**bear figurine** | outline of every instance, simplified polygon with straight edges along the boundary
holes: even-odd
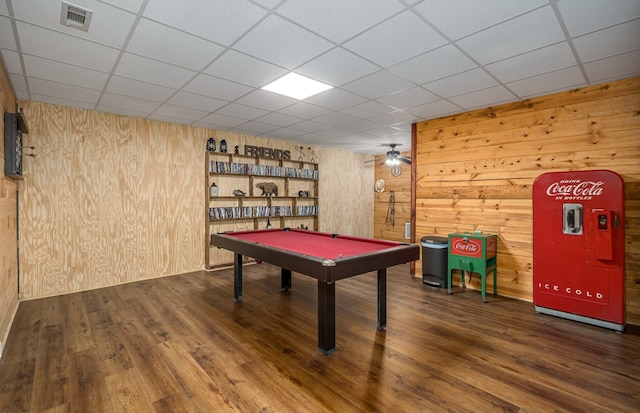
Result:
[[[262,190],[261,196],[278,196],[278,186],[273,182],[260,182],[256,184],[256,187]]]

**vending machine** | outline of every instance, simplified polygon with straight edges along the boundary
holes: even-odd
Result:
[[[624,330],[625,320],[624,182],[617,173],[606,170],[556,172],[541,174],[533,184],[533,301],[537,312],[566,318],[620,331]]]

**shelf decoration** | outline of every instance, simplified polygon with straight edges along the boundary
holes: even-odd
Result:
[[[262,190],[261,196],[278,196],[278,186],[273,182],[260,182],[256,184],[256,187]]]

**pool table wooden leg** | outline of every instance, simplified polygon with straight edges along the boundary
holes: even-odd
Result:
[[[237,301],[241,301],[242,299],[242,255],[237,253],[236,252],[234,263],[234,297]]]
[[[325,354],[329,354],[335,351],[335,282],[324,282],[318,279],[318,350]]]
[[[386,307],[387,285],[387,273],[386,268],[378,270],[377,275],[377,310],[378,330],[382,330],[386,329],[387,317]]]
[[[292,287],[292,271],[284,268],[281,268],[281,289],[286,290],[290,290]]]

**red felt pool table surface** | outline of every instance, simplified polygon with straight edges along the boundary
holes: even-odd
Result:
[[[341,235],[292,229],[273,229],[269,230],[230,232],[228,236],[251,242],[267,245],[273,248],[279,248],[289,251],[318,258],[337,259],[341,257],[348,257],[383,250],[397,246],[397,243],[378,240],[366,239]]]

